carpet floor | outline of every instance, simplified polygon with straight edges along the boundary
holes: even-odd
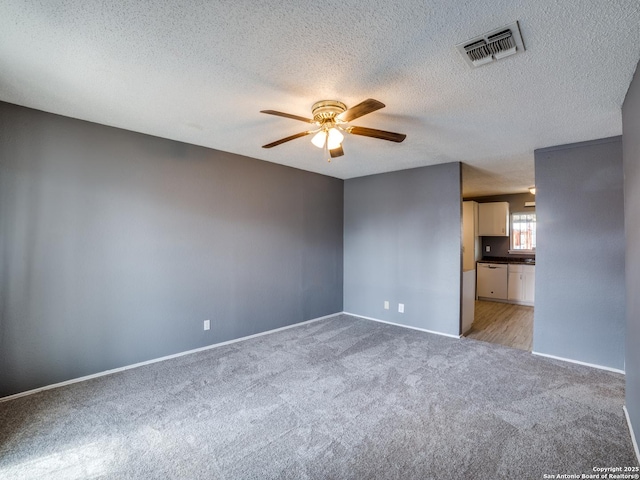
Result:
[[[544,475],[593,473],[593,467],[638,466],[623,413],[624,379],[622,375],[534,356],[526,352],[468,339],[453,339],[342,315],[264,336],[0,403],[0,478],[15,479],[419,479],[542,479]]]

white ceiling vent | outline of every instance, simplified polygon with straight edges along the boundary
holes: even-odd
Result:
[[[514,54],[519,53],[525,50],[520,31],[518,22],[517,21],[512,24],[496,29],[470,40],[457,45],[455,45],[468,64],[473,68],[481,66]]]

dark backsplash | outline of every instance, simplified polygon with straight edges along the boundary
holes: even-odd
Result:
[[[481,237],[482,241],[482,249],[481,253],[483,258],[490,257],[504,257],[527,258],[535,258],[535,254],[509,254],[510,242],[508,237],[498,237],[488,236],[486,237]],[[490,252],[485,251],[487,246],[490,246]]]

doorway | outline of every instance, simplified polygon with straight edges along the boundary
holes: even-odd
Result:
[[[530,193],[465,198],[463,204],[463,261],[462,284],[463,312],[461,324],[461,333],[470,338],[528,351],[532,351],[533,337],[535,282],[535,196]],[[491,225],[487,226],[487,218],[491,219]],[[486,221],[482,224],[483,213]]]

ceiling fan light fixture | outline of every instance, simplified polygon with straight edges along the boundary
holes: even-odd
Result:
[[[320,131],[312,138],[311,143],[315,146],[321,149],[324,147],[327,137],[327,135],[325,131]]]
[[[351,121],[378,110],[386,106],[381,102],[370,98],[348,109],[344,103],[334,100],[323,100],[315,103],[312,107],[313,119],[290,114],[273,110],[262,110],[261,113],[269,114],[292,119],[307,123],[315,124],[315,128],[298,133],[264,145],[263,148],[272,148],[295,139],[309,135],[313,135],[311,142],[315,146],[329,151],[332,159],[344,155],[342,144],[345,136],[342,132],[400,143],[406,138],[405,134],[396,133],[370,128],[351,126],[346,125]]]
[[[327,134],[327,149],[332,150],[340,146],[344,138],[343,134],[336,128],[330,128]]]

